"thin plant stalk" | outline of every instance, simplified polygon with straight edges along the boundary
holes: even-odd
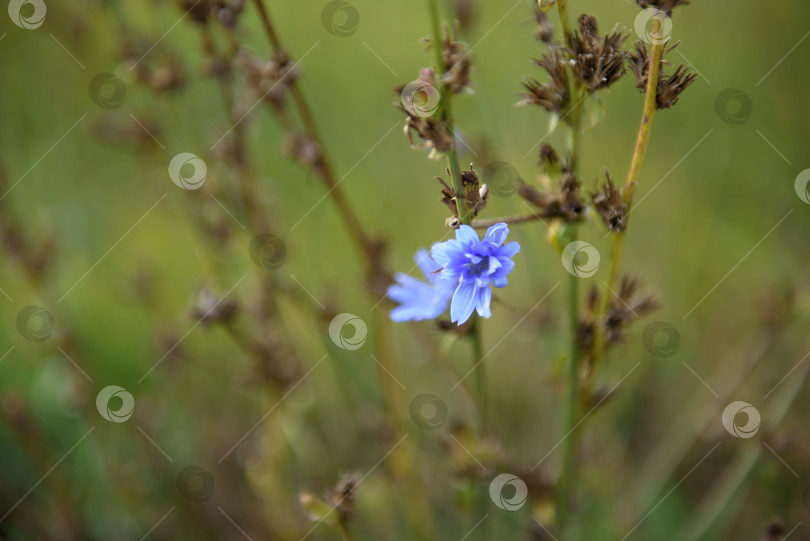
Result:
[[[565,423],[566,438],[563,447],[563,463],[559,481],[557,500],[558,523],[560,531],[565,531],[569,521],[571,501],[575,486],[576,460],[580,440],[574,432],[581,415],[580,369],[581,353],[578,339],[579,317],[579,277],[571,274],[569,281],[568,304],[570,357],[567,374],[567,401]],[[571,168],[575,178],[578,174],[580,162],[581,130],[581,106],[586,88],[577,88],[578,95],[571,114],[571,129],[570,144]],[[566,244],[574,242],[578,239],[578,224],[567,224],[563,238]],[[564,0],[559,3],[561,17],[568,12]]]
[[[567,373],[567,401],[565,417],[565,438],[563,448],[563,462],[557,489],[557,518],[559,531],[565,533],[570,525],[571,509],[576,483],[576,462],[580,440],[576,432],[582,413],[580,374],[581,370],[581,350],[578,338],[580,293],[579,278],[571,274],[569,280],[568,304],[570,356]],[[581,151],[582,115],[582,104],[589,90],[574,77],[569,88],[569,94],[575,98],[569,111],[571,118],[570,127],[571,131],[569,145],[571,171],[575,178],[579,177]],[[567,0],[558,0],[557,5],[566,45],[572,49],[573,39],[571,23]],[[566,224],[561,238],[567,244],[578,240],[578,224]]]
[[[439,110],[440,118],[447,127],[451,137],[450,149],[447,155],[447,164],[451,174],[458,216],[461,224],[472,225],[472,217],[466,205],[465,190],[462,181],[461,169],[455,139],[451,92],[448,85],[441,85],[439,92]],[[486,434],[487,429],[486,375],[484,363],[482,361],[482,345],[480,325],[478,321],[478,317],[474,314],[471,322],[469,336],[472,346],[476,395],[479,418],[477,429],[480,435]],[[433,36],[433,48],[435,52],[438,78],[445,74],[443,69],[441,24],[437,0],[428,0]]]
[[[638,181],[648,146],[654,117],[657,110],[657,91],[664,45],[661,40],[657,40],[651,45],[650,61],[643,112],[626,183],[623,192],[627,215],[631,210],[633,196],[638,185]],[[611,298],[618,282],[618,276],[622,258],[626,235],[626,231],[615,231],[614,237],[607,284],[600,315],[602,320],[607,313]],[[605,354],[606,340],[604,329],[597,327],[593,359],[593,364],[590,381],[592,386],[595,379],[593,376],[597,371],[598,366]],[[653,23],[660,26],[661,22],[656,19]],[[661,30],[655,29],[654,35]]]

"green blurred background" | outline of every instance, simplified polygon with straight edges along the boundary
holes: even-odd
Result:
[[[210,147],[232,126],[216,82],[207,74],[201,29],[174,2],[47,2],[47,17],[41,27],[27,31],[1,16],[0,158],[5,179],[0,214],[8,225],[0,275],[0,356],[0,535],[8,539],[275,539],[341,539],[337,527],[310,522],[298,498],[304,491],[319,497],[347,471],[363,478],[350,530],[355,539],[416,539],[422,523],[432,523],[434,539],[462,539],[483,518],[473,502],[496,474],[509,470],[530,484],[530,502],[514,513],[489,505],[480,531],[489,539],[551,539],[532,525],[551,516],[545,488],[559,471],[559,450],[532,473],[528,470],[561,440],[565,385],[560,374],[567,346],[564,271],[541,223],[513,226],[511,237],[523,245],[513,274],[483,328],[493,435],[486,443],[470,436],[468,399],[435,361],[439,356],[460,375],[470,370],[470,352],[429,323],[396,325],[394,339],[404,400],[432,392],[449,407],[448,421],[437,431],[425,431],[405,419],[412,479],[406,483],[380,462],[396,443],[381,406],[381,383],[372,338],[356,352],[334,348],[326,332],[332,315],[348,311],[369,323],[391,307],[373,302],[363,289],[364,267],[319,179],[282,155],[284,132],[264,105],[242,122],[260,208],[287,249],[285,264],[269,273],[249,258],[251,233],[238,193],[239,171]],[[641,277],[664,303],[662,310],[631,328],[627,343],[614,352],[600,379],[607,390],[621,382],[616,395],[583,426],[577,536],[585,540],[621,539],[644,517],[628,539],[685,539],[710,517],[705,539],[765,539],[768,526],[776,520],[797,540],[810,537],[807,393],[800,389],[808,345],[806,236],[809,207],[798,198],[792,183],[807,165],[808,6],[696,1],[673,14],[673,38],[683,42],[667,59],[691,65],[701,73],[676,106],[657,115],[629,230],[623,269]],[[301,85],[347,197],[370,232],[386,240],[391,269],[411,270],[413,253],[448,235],[436,181],[445,166],[408,147],[392,89],[411,80],[434,59],[421,40],[431,33],[425,2],[350,0],[361,20],[351,36],[337,37],[321,24],[325,1],[265,1],[287,50],[300,65]],[[529,59],[541,56],[530,1],[472,0],[474,16],[459,38],[474,46],[474,95],[454,99],[457,127],[471,149],[461,146],[461,161],[480,170],[493,159],[509,162],[529,181],[538,174],[535,145],[548,131],[549,115],[537,107],[516,108],[523,76],[546,77]],[[630,73],[587,106],[596,119],[583,136],[583,182],[589,191],[607,168],[621,182],[627,173],[643,100]],[[573,14],[594,13],[604,33],[616,25],[631,30],[639,9],[633,2],[570,0]],[[122,54],[129,39],[147,67],[176,69],[184,83],[177,89],[157,91],[137,82]],[[749,402],[762,412],[762,427],[752,439],[733,438],[721,426],[721,410],[734,399]],[[204,159],[209,172],[202,190],[182,191],[168,179],[168,161],[182,151]],[[136,412],[124,423],[107,422],[95,408],[95,395],[107,385],[119,385],[133,394]],[[657,359],[641,345],[643,326],[656,319],[673,324],[681,337],[676,355]],[[43,306],[54,318],[53,332],[45,342],[28,341],[18,332],[17,315],[27,305]],[[264,59],[270,51],[253,3],[248,1],[235,32],[243,48]],[[91,100],[87,86],[98,73],[113,73],[127,84],[121,107],[103,110]],[[200,324],[192,312],[203,290],[236,304],[233,324]],[[263,374],[261,360],[245,343],[269,339],[271,355],[293,359],[286,386]],[[739,89],[754,105],[749,117],[733,125],[718,115],[716,97],[727,88]],[[264,281],[273,280],[279,317],[270,329],[253,323]],[[526,213],[525,203],[516,195],[491,198],[483,218]],[[599,223],[580,233],[601,251],[604,266],[588,285],[604,282],[610,245]],[[28,249],[52,259],[38,280],[19,262]],[[194,465],[207,472],[190,491],[180,488],[183,468]],[[256,99],[237,85],[237,110],[246,111]],[[228,38],[215,26],[213,42],[224,51]],[[293,355],[272,340],[288,335]],[[564,146],[562,129],[545,140]],[[790,404],[782,392],[799,392]],[[443,16],[455,17],[448,1]]]

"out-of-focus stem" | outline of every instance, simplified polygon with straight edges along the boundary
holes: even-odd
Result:
[[[329,196],[333,201],[353,240],[365,258],[371,260],[374,256],[374,244],[370,239],[359,221],[356,213],[348,201],[340,186],[332,165],[327,155],[308,104],[296,81],[293,81],[290,87],[290,91],[299,113],[302,122],[309,136],[318,144],[322,166],[322,173],[320,177],[326,186]],[[254,0],[264,29],[275,52],[283,51],[283,46],[262,0]],[[373,264],[370,260],[368,264]]]

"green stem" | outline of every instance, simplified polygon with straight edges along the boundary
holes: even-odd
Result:
[[[472,217],[466,205],[465,190],[463,185],[461,171],[455,139],[451,92],[447,85],[440,85],[439,91],[440,97],[439,108],[441,120],[448,130],[451,137],[451,145],[447,157],[448,168],[451,174],[456,201],[457,214],[461,223],[469,226],[472,222]],[[486,430],[486,422],[487,410],[485,386],[485,367],[482,361],[482,349],[480,327],[477,320],[477,316],[473,315],[469,335],[472,345],[473,359],[476,381],[476,396],[479,413],[479,433],[484,434]],[[442,55],[442,38],[440,17],[437,0],[428,0],[433,36],[433,47],[436,57],[436,66],[437,80],[441,79],[445,72],[444,61]]]
[[[657,110],[657,91],[664,44],[657,42],[652,45],[650,55],[650,65],[645,93],[644,107],[626,183],[623,192],[627,215],[629,215],[632,204],[632,199],[638,184],[638,180],[649,142],[654,117]],[[616,289],[626,235],[626,231],[616,231],[613,240],[613,247],[607,284],[598,321],[602,321],[607,313],[613,293]],[[589,379],[589,389],[594,383],[598,365],[605,355],[606,343],[604,330],[601,326],[597,326],[596,331],[592,370]]]
[[[575,465],[580,440],[574,433],[580,418],[580,383],[579,379],[581,355],[578,338],[579,318],[579,278],[571,274],[569,281],[568,309],[569,321],[570,358],[567,377],[568,381],[566,417],[565,422],[566,434],[563,452],[563,463],[559,481],[557,496],[557,512],[558,528],[561,533],[565,534],[570,522],[572,496],[575,490]],[[570,148],[571,171],[575,177],[579,176],[581,136],[581,104],[584,100],[586,89],[573,78],[572,86],[575,91],[570,94],[576,96],[576,101],[572,102]],[[572,35],[567,0],[557,0],[557,6],[567,46],[572,48]],[[568,224],[565,230],[564,240],[566,244],[578,240],[578,229],[576,224]]]

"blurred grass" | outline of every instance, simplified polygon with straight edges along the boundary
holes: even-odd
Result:
[[[225,192],[234,188],[237,173],[206,150],[230,127],[214,82],[205,77],[198,30],[186,20],[175,26],[145,59],[148,64],[174,54],[188,84],[160,97],[134,82],[119,54],[123,33],[111,8],[94,1],[86,5],[49,3],[46,24],[32,32],[2,20],[0,51],[5,72],[0,85],[0,153],[9,183],[23,179],[3,201],[1,211],[21,216],[29,242],[52,237],[56,267],[38,292],[9,260],[0,270],[0,286],[14,301],[1,298],[0,355],[15,347],[0,364],[0,392],[6,405],[21,400],[38,430],[30,450],[8,427],[1,424],[3,509],[7,509],[93,425],[94,433],[0,527],[10,539],[37,539],[38,533],[15,528],[15,516],[59,514],[45,502],[75,500],[93,537],[139,538],[171,507],[178,508],[152,536],[195,539],[200,515],[221,538],[240,535],[216,509],[219,504],[250,532],[261,531],[262,514],[283,533],[309,529],[296,499],[302,489],[318,493],[346,470],[368,471],[389,448],[373,430],[380,422],[376,368],[362,352],[335,351],[259,430],[263,436],[238,454],[248,481],[235,466],[217,469],[216,460],[283,395],[252,383],[248,358],[221,329],[195,329],[182,344],[188,362],[169,357],[139,386],[137,380],[161,357],[158,336],[182,336],[195,322],[188,315],[189,300],[203,284],[223,293],[248,274],[234,294],[249,299],[259,284],[247,248],[251,236],[240,231],[221,254],[195,228],[192,217],[202,212],[229,220],[212,199],[176,189],[165,170],[177,152],[196,152],[209,164],[206,185]],[[702,74],[674,108],[658,114],[631,222],[624,267],[643,277],[666,304],[653,318],[671,322],[680,332],[680,350],[671,360],[653,360],[640,345],[641,323],[612,358],[603,381],[612,387],[640,360],[643,365],[621,386],[618,398],[589,423],[584,444],[582,538],[619,539],[654,503],[635,501],[646,455],[712,406],[714,398],[682,363],[686,362],[718,392],[734,382],[757,334],[758,299],[794,289],[799,313],[734,398],[756,403],[806,353],[807,207],[794,195],[793,180],[805,167],[810,40],[780,59],[805,36],[810,7],[696,2],[675,12],[673,36],[682,43],[670,59],[692,63]],[[392,268],[410,270],[415,249],[428,246],[447,234],[435,180],[444,166],[407,147],[392,88],[413,79],[433,58],[423,52],[429,25],[422,3],[354,0],[362,23],[348,39],[330,35],[321,24],[322,2],[274,2],[267,3],[295,60],[314,47],[301,65],[303,87],[343,186],[364,224],[387,240]],[[484,352],[498,344],[488,359],[494,432],[515,463],[531,467],[562,435],[558,421],[563,389],[554,372],[566,344],[562,286],[525,320],[522,316],[564,276],[557,254],[545,244],[542,224],[512,227],[524,250],[493,318],[484,325]],[[301,283],[320,301],[369,320],[371,304],[362,289],[363,268],[337,215],[316,179],[280,154],[283,133],[262,106],[244,122],[267,216],[289,248],[281,279],[293,290]],[[526,180],[537,174],[533,146],[548,130],[548,116],[538,108],[514,108],[524,75],[543,76],[529,60],[540,55],[528,2],[480,1],[477,26],[461,38],[475,46],[475,96],[457,98],[455,112],[465,142],[515,166]],[[704,539],[762,538],[769,520],[781,519],[789,528],[807,516],[800,497],[805,485],[807,398],[802,394],[771,443],[795,442],[779,455],[801,475],[798,480],[766,451],[733,515]],[[628,75],[603,95],[605,115],[583,138],[585,187],[592,190],[605,169],[623,181],[637,130],[642,98]],[[664,539],[691,517],[705,489],[744,444],[723,433],[717,412],[716,421],[662,485],[664,495],[721,437],[724,443],[708,462],[645,521],[634,537]],[[396,327],[396,340],[406,393],[434,392],[449,404],[451,418],[464,418],[463,407],[406,325]],[[372,475],[363,485],[356,526],[357,539],[388,538],[403,527],[398,495],[383,475]],[[55,339],[69,327],[83,356],[74,359],[94,380],[88,383],[49,342],[27,343],[15,329],[16,313],[27,304],[45,305],[57,319]],[[176,22],[181,12],[167,2],[118,2],[129,31],[150,46]],[[325,324],[294,302],[281,301],[306,371],[326,353]],[[437,510],[454,508],[453,476],[437,454],[437,439],[421,435],[418,470],[431,482],[429,498]],[[129,114],[158,126],[156,137],[166,148],[141,152],[94,137],[93,127],[106,120],[137,128]],[[215,497],[201,512],[173,496],[176,471],[196,462],[217,473]],[[120,384],[136,396],[136,416],[124,425],[102,422],[93,408],[98,388]],[[87,84],[99,72],[113,72],[127,82],[126,102],[117,110],[99,110],[88,97]],[[753,100],[753,116],[741,126],[725,124],[715,113],[715,97],[724,88],[739,88]],[[632,27],[636,4],[573,0],[572,11],[595,13],[604,32],[616,24]],[[251,5],[240,20],[239,39],[259,57],[269,50]],[[464,513],[437,516],[439,538],[460,538],[478,519]],[[491,539],[525,530],[528,508],[518,517],[493,516]],[[524,213],[517,196],[492,199],[485,217]],[[57,301],[165,194],[169,194],[61,303]],[[449,359],[462,375],[470,367],[465,344],[453,348]],[[582,231],[606,258],[610,247],[600,228]],[[253,492],[238,518],[222,497]],[[167,462],[135,427],[140,425],[175,461]],[[462,164],[487,165],[462,148]],[[225,204],[244,222],[238,203],[230,198]],[[311,538],[338,538],[322,526]],[[86,113],[74,130],[46,154],[65,132]],[[85,67],[71,60],[56,39]],[[548,138],[560,145],[564,133]]]

